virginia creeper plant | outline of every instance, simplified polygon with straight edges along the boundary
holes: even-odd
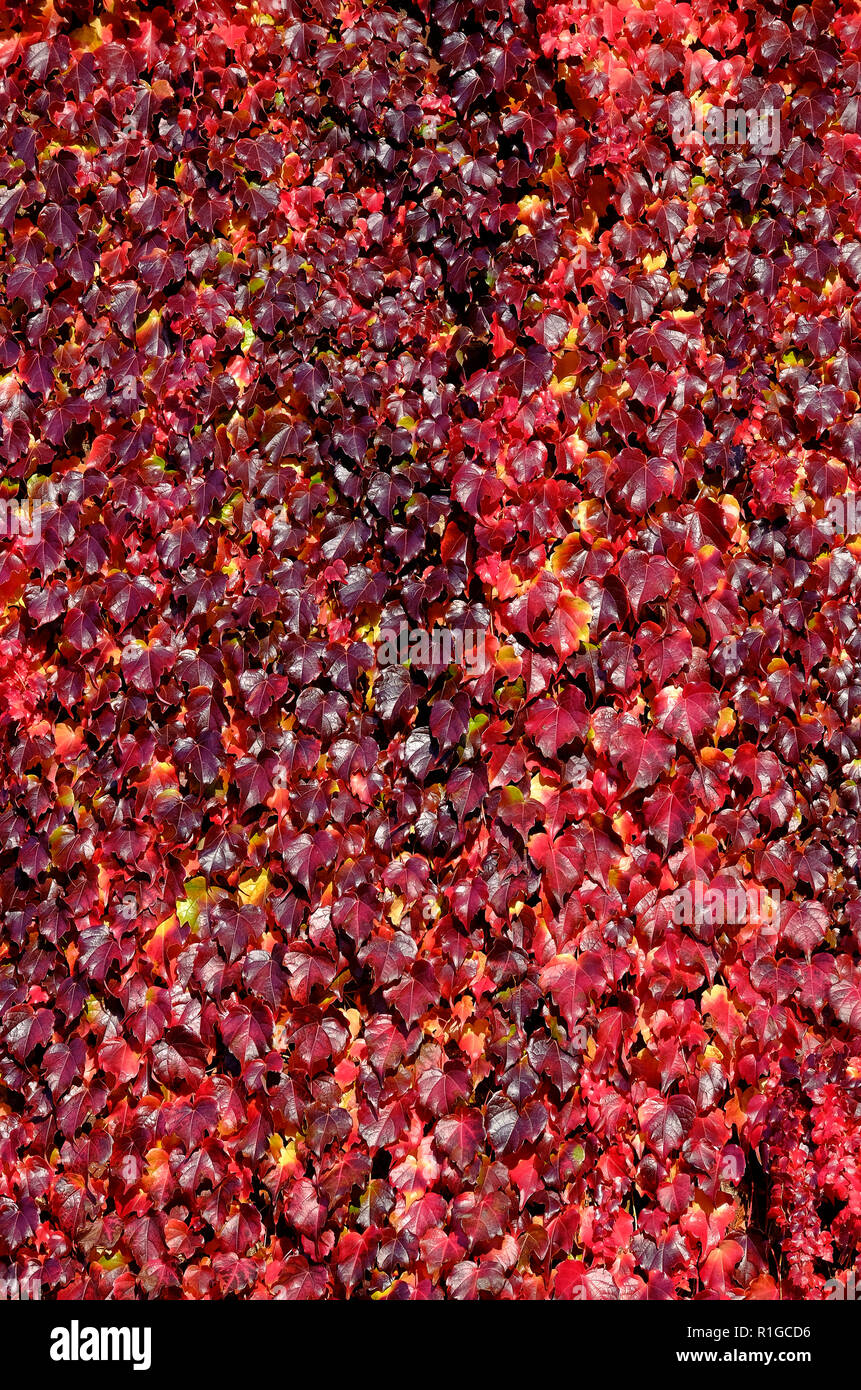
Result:
[[[0,848],[0,1269],[58,1299],[817,1299],[861,1264],[861,640],[855,492],[861,484],[861,6],[835,3],[486,0],[176,0],[172,6],[57,0],[4,6],[0,39]],[[478,661],[376,659],[385,633],[457,634]],[[730,118],[767,112],[776,150]]]

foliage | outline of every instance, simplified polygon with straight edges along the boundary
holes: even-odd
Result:
[[[179,0],[171,7],[61,0],[6,6],[0,49],[0,397],[5,497],[41,505],[41,535],[0,542],[0,1255],[5,1268],[40,1275],[44,1297],[543,1299],[821,1296],[826,1277],[856,1264],[861,1230],[861,1029],[859,540],[829,530],[826,505],[859,481],[861,14],[855,0],[785,9],[774,3],[546,3]],[[482,632],[487,666],[479,673],[374,663],[381,629],[403,624]],[[779,152],[675,140],[672,124],[686,103],[781,110]],[[723,893],[741,884],[782,900],[737,922],[678,921],[674,901],[696,879]]]

